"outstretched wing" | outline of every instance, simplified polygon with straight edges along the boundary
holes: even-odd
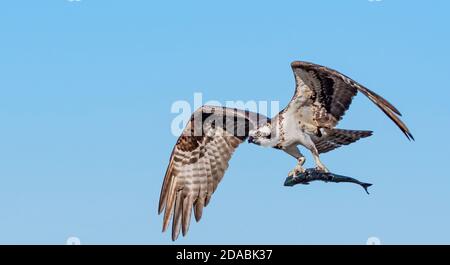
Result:
[[[296,61],[291,64],[296,81],[296,90],[294,96],[285,111],[295,116],[304,123],[311,125],[318,128],[334,128],[348,109],[351,103],[353,98],[359,91],[365,95],[374,103],[401,129],[408,139],[414,139],[408,128],[400,119],[401,114],[396,108],[385,99],[346,76],[336,71],[326,67],[306,62]]]
[[[171,215],[173,215],[172,228],[172,241],[177,239],[181,228],[184,237],[188,230],[193,208],[195,217],[198,223],[202,215],[203,207],[207,206],[212,196],[228,167],[228,163],[234,151],[248,136],[249,131],[267,122],[268,117],[251,112],[219,107],[204,106],[193,114],[190,121],[179,138],[173,150],[161,190],[159,205],[159,215],[165,209],[163,221],[163,233],[168,227]]]

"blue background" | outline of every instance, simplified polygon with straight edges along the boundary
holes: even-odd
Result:
[[[450,1],[416,1],[384,0],[376,3],[365,0],[330,1],[165,1],[157,4],[150,1],[86,0],[71,2],[65,0],[19,1],[1,1],[0,13],[0,244],[64,244],[69,235],[79,237],[83,244],[172,244],[169,234],[161,234],[161,216],[156,215],[159,192],[171,150],[176,138],[169,129],[175,116],[169,109],[176,100],[193,101],[193,92],[204,92],[204,100],[279,100],[282,106],[288,103],[295,89],[289,62],[307,60],[337,69],[385,97],[401,110],[417,141],[409,142],[389,119],[366,98],[359,94],[339,128],[375,130],[375,136],[322,156],[324,163],[334,172],[353,176],[375,184],[369,197],[355,185],[314,183],[309,186],[283,187],[284,178],[297,162],[284,153],[251,145],[241,145],[231,162],[230,168],[199,223],[192,222],[188,237],[176,242],[186,244],[258,243],[264,244],[365,244],[368,237],[378,236],[384,244],[450,243],[450,177],[448,171],[449,93]]]

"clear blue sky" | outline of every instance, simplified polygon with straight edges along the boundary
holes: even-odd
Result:
[[[0,243],[63,244],[69,236],[78,236],[84,244],[172,244],[169,234],[161,234],[161,216],[157,216],[157,204],[163,176],[175,138],[169,128],[175,115],[169,111],[175,100],[193,101],[193,92],[203,92],[205,100],[279,100],[284,106],[292,95],[295,86],[289,63],[294,60],[313,61],[339,70],[387,98],[401,110],[417,141],[409,142],[389,119],[367,99],[359,95],[339,127],[350,129],[369,129],[375,131],[374,136],[323,156],[323,161],[334,172],[349,175],[375,184],[369,197],[359,187],[348,184],[313,183],[309,186],[283,187],[284,177],[295,165],[295,160],[281,152],[250,145],[241,146],[230,163],[230,168],[199,224],[193,222],[188,237],[176,242],[184,244],[258,243],[263,244],[364,244],[369,237],[376,236],[385,244],[450,243],[450,176],[448,172],[450,117],[449,95],[450,69],[450,22],[448,1],[413,1],[387,0],[372,2],[365,0],[331,1],[223,1],[167,1],[157,4],[150,1],[53,0],[49,1],[1,1],[0,9]]]

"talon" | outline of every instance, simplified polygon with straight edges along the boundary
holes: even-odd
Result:
[[[296,175],[299,175],[306,172],[304,168],[300,167],[300,168],[296,170]]]
[[[306,172],[304,168],[298,165],[297,165],[293,170],[289,172],[288,176],[291,177],[295,177],[301,174]]]
[[[302,157],[298,159],[298,162],[300,166],[303,166],[306,160],[305,157]]]
[[[288,177],[290,177],[294,178],[301,174],[306,172],[306,170],[302,167],[305,162],[305,158],[304,157],[300,157],[298,160],[298,163],[295,168],[288,173]]]
[[[322,167],[318,166],[315,168],[317,172],[318,171],[325,173],[329,173],[329,171],[326,167]]]

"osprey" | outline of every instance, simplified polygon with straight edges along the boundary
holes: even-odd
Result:
[[[316,164],[316,169],[328,172],[319,155],[372,135],[372,131],[336,129],[336,126],[348,109],[354,96],[360,91],[374,103],[396,124],[409,140],[415,140],[406,125],[399,119],[400,113],[395,107],[382,97],[346,76],[329,68],[308,62],[296,61],[291,64],[296,83],[295,94],[287,107],[271,119],[253,112],[222,107],[204,106],[194,112],[173,150],[161,190],[159,205],[159,215],[165,210],[163,221],[163,232],[167,230],[172,214],[172,240],[176,240],[181,230],[184,237],[188,231],[192,210],[197,222],[201,219],[204,206],[208,205],[212,196],[228,167],[228,163],[235,149],[246,140],[250,143],[282,150],[296,159],[298,163],[288,176],[295,176],[304,171],[305,158],[296,146],[301,145],[311,152]]]

